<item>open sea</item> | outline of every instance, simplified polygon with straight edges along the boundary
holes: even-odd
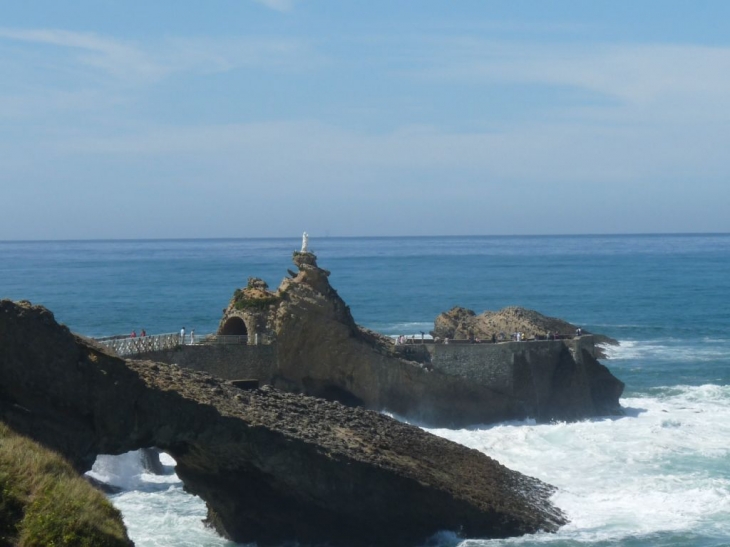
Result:
[[[571,522],[556,533],[493,541],[458,538],[446,530],[429,544],[444,547],[550,546],[554,547],[653,546],[711,547],[730,546],[730,234],[701,235],[540,236],[522,237],[310,238],[320,266],[331,271],[330,282],[348,304],[357,322],[387,335],[412,334],[432,329],[434,317],[458,304],[480,313],[515,304],[567,320],[588,330],[617,338],[621,346],[609,348],[604,364],[627,385],[623,396],[626,417],[541,425],[530,421],[477,426],[462,430],[428,429],[433,433],[481,451],[509,467],[558,486],[553,502],[565,511]],[[284,277],[301,239],[286,239],[0,242],[0,298],[23,299],[47,306],[61,322],[83,335],[100,336],[144,330],[151,334],[180,331],[213,332],[235,288],[245,286],[249,276],[262,277],[274,289]],[[120,456],[100,456],[91,474],[124,489],[110,498],[121,511],[136,546],[234,546],[203,526],[204,502],[184,492],[168,458],[168,475],[145,474],[136,452]]]

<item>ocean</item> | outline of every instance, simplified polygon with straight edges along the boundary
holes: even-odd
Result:
[[[457,305],[480,312],[517,304],[620,340],[602,362],[627,385],[621,402],[626,416],[537,426],[533,421],[480,425],[461,430],[427,429],[433,433],[481,451],[509,467],[558,486],[553,502],[565,511],[571,522],[556,533],[489,541],[459,538],[447,531],[433,538],[430,544],[441,547],[552,546],[664,546],[709,547],[730,546],[730,234],[683,235],[335,238],[310,237],[310,249],[317,254],[319,266],[331,271],[330,282],[348,304],[357,323],[390,336],[431,330],[435,316]],[[196,333],[214,332],[234,289],[245,285],[249,276],[261,277],[274,289],[282,280],[301,241],[298,236],[286,239],[0,242],[0,298],[23,299],[44,305],[72,330],[93,337],[144,330],[150,334],[196,329]],[[132,538],[138,546],[234,546],[203,526],[204,502],[184,492],[168,458],[166,476],[145,474],[136,453],[119,456],[100,456],[91,474],[124,489],[110,499],[122,512]]]

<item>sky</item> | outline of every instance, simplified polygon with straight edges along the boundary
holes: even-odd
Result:
[[[544,0],[67,0],[0,2],[0,240],[253,237],[334,236],[475,235],[730,232],[730,1]]]

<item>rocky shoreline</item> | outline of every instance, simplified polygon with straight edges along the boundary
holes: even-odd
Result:
[[[421,543],[438,531],[453,530],[465,537],[496,538],[557,529],[567,521],[549,499],[555,489],[537,480],[509,470],[486,456],[377,413],[267,387],[245,391],[212,376],[167,364],[147,361],[125,361],[58,325],[48,310],[23,302],[1,301],[0,306],[0,418],[13,429],[59,452],[81,473],[89,469],[98,454],[117,454],[140,448],[157,447],[175,457],[178,474],[188,490],[201,496],[208,506],[208,522],[222,534],[236,541],[275,545],[291,539],[307,544],[406,546]]]

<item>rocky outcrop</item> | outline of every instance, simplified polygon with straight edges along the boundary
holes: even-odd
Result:
[[[49,311],[26,303],[1,302],[0,310],[0,418],[14,429],[63,454],[81,472],[89,469],[98,454],[117,454],[144,447],[157,447],[176,458],[176,470],[188,490],[204,498],[208,507],[208,521],[225,536],[237,541],[269,545],[288,540],[311,543],[397,546],[419,544],[438,530],[454,530],[467,537],[504,537],[557,528],[566,520],[547,500],[554,489],[539,481],[511,471],[486,456],[382,415],[314,398],[281,392],[269,387],[244,391],[208,375],[150,361],[125,361],[58,325]],[[361,344],[368,336],[343,324],[339,328]],[[312,280],[321,282],[324,274],[315,270]],[[344,308],[332,313],[348,314]]]
[[[513,306],[497,311],[486,311],[478,315],[474,311],[457,306],[435,318],[434,329],[431,334],[435,337],[457,340],[466,340],[474,338],[484,340],[495,338],[509,337],[516,332],[520,332],[528,339],[546,339],[550,336],[561,338],[572,338],[576,333],[579,327],[561,319],[543,315],[533,310]],[[597,343],[603,344],[618,345],[617,341],[607,336],[594,334]],[[582,329],[582,334],[592,334],[588,331]]]
[[[259,379],[282,389],[378,410],[386,410],[422,423],[451,427],[532,417],[541,421],[581,419],[620,412],[619,398],[624,385],[592,357],[593,345],[567,346],[562,342],[545,342],[543,346],[507,346],[486,356],[483,362],[475,361],[476,349],[458,357],[449,347],[396,347],[391,339],[361,328],[356,324],[348,307],[329,283],[329,272],[319,267],[312,253],[295,253],[293,258],[299,273],[284,280],[275,292],[249,286],[243,292],[247,300],[246,308],[240,310],[235,297],[224,313],[220,329],[239,321],[266,327],[261,336],[273,338],[276,344],[275,361],[268,377]],[[475,319],[474,311],[458,309],[449,316],[453,328],[464,328]],[[450,369],[443,364],[446,359],[474,362],[470,371]],[[528,319],[533,315],[517,311]]]

